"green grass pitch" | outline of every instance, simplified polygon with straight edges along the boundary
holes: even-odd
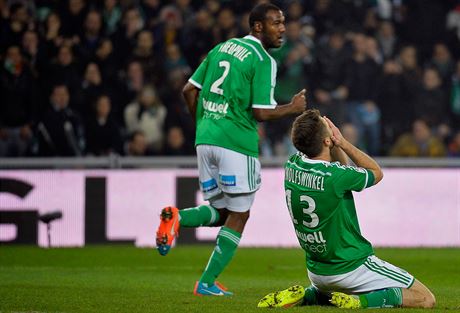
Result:
[[[196,297],[192,295],[193,284],[199,277],[212,250],[212,246],[182,246],[172,249],[167,257],[162,257],[153,249],[145,249],[123,246],[95,246],[71,249],[43,249],[34,247],[0,246],[0,312],[153,312],[164,313],[198,312],[202,313],[283,311],[292,312],[337,312],[341,310],[330,307],[302,307],[272,310],[255,308],[258,301],[266,293],[295,284],[308,285],[303,252],[299,249],[276,249],[246,248],[238,250],[232,263],[220,277],[220,281],[236,294],[232,298],[210,297]],[[381,258],[408,270],[433,291],[437,298],[437,307],[433,312],[460,312],[460,249],[377,249],[376,254]],[[398,309],[394,312],[426,312],[426,310]],[[369,312],[382,310],[365,310]]]

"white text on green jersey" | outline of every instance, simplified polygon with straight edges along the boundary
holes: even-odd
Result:
[[[219,48],[219,52],[221,52],[226,53],[235,57],[241,61],[242,61],[250,55],[252,54],[248,49],[233,42],[229,41],[228,41]]]
[[[285,167],[285,181],[293,183],[308,188],[317,190],[324,191],[324,176],[317,176],[307,172],[298,170],[289,167]]]

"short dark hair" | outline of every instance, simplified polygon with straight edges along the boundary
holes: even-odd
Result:
[[[281,9],[277,6],[273,4],[269,3],[263,3],[254,7],[251,11],[249,17],[249,24],[250,28],[254,28],[255,22],[259,21],[260,22],[264,22],[266,18],[267,12],[272,11],[281,11]]]
[[[291,139],[296,149],[303,153],[309,157],[315,157],[319,155],[323,148],[323,141],[327,134],[326,128],[321,118],[320,112],[314,108],[306,111],[295,119],[292,128],[291,135]]]

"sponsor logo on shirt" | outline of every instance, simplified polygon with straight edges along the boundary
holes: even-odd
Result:
[[[206,100],[204,97],[202,102],[204,110],[204,112],[203,117],[217,120],[222,118],[227,115],[228,111],[229,104],[227,103],[218,103]]]
[[[308,250],[313,253],[319,253],[319,254],[327,252],[327,241],[325,240],[321,231],[319,231],[311,233],[305,233],[299,232],[296,228],[296,234],[303,248]]]

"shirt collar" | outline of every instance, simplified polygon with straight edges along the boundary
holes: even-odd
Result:
[[[259,39],[252,35],[248,35],[243,38],[248,39],[256,42],[260,44],[261,45],[262,45],[261,41]]]
[[[300,152],[298,152],[298,153],[302,160],[304,162],[312,164],[325,164],[327,165],[331,163],[325,160],[316,160],[308,158],[306,155]]]

